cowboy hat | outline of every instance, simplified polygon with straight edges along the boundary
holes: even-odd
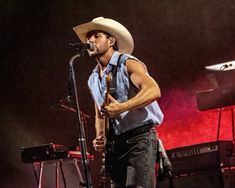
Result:
[[[83,43],[87,42],[87,36],[88,32],[95,30],[100,30],[106,32],[115,37],[117,41],[117,45],[120,52],[121,53],[126,53],[130,54],[133,52],[134,46],[134,42],[132,37],[130,33],[123,25],[116,21],[112,19],[101,17],[97,17],[90,22],[73,27],[73,29],[79,38]]]

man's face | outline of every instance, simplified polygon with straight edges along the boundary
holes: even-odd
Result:
[[[107,34],[107,33],[100,31],[92,31],[87,34],[87,42],[92,43],[94,45],[94,49],[92,50],[88,50],[88,52],[89,56],[94,57],[99,57],[106,53],[109,50],[110,46],[110,35]]]

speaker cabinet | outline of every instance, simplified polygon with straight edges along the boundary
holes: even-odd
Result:
[[[183,147],[170,150],[167,151],[167,154],[172,164],[174,171],[175,175],[189,174],[214,169],[218,169],[228,167],[235,166],[234,147],[234,145],[232,141],[214,141],[216,142],[211,142],[198,144],[190,146]]]
[[[196,174],[186,175],[176,176],[178,177],[173,178],[172,183],[170,183],[170,180],[166,178],[162,181],[157,183],[157,188],[234,188],[235,186],[235,169],[220,169],[216,170],[213,170],[201,172]]]

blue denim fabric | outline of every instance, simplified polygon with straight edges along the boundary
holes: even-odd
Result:
[[[111,167],[110,171],[111,175],[111,188],[132,188],[136,187],[141,188],[155,188],[156,186],[155,165],[156,159],[157,145],[157,141],[155,129],[154,128],[146,132],[133,137],[128,139],[118,140],[114,141],[113,150],[111,154]]]

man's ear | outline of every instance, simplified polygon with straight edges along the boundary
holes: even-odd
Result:
[[[109,37],[110,45],[110,46],[114,46],[116,41],[115,37],[111,36]]]

